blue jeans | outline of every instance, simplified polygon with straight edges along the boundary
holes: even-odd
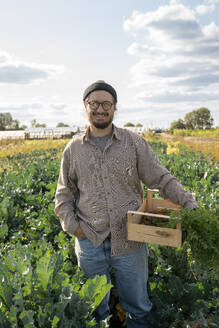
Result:
[[[117,256],[111,256],[111,243],[109,239],[106,239],[98,248],[94,247],[90,241],[86,238],[79,240],[76,237],[75,244],[75,249],[79,266],[88,278],[92,278],[98,275],[106,275],[109,283],[110,283],[110,271],[112,267],[115,272],[116,287],[121,305],[126,312],[126,317],[127,328],[148,328],[147,320],[147,316],[152,307],[147,291],[148,267],[148,254],[147,245],[145,244],[139,249],[128,254]],[[108,304],[110,295],[109,292],[95,311],[94,315],[97,322],[104,320],[109,314],[109,306]]]

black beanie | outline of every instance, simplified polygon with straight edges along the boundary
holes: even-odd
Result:
[[[88,95],[94,91],[101,90],[103,90],[111,94],[117,103],[117,94],[115,90],[112,86],[108,84],[104,81],[103,80],[99,80],[95,82],[88,87],[87,88],[84,92],[83,95],[83,100],[85,100],[88,96]]]

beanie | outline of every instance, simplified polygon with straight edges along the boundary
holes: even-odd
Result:
[[[108,84],[104,81],[103,80],[99,80],[95,82],[94,83],[87,87],[83,94],[83,100],[85,100],[88,96],[88,95],[94,91],[101,90],[103,90],[111,94],[117,103],[117,94],[115,90],[112,86]]]

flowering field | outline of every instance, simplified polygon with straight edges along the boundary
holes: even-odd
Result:
[[[54,198],[59,170],[61,153],[67,141],[63,140],[61,145],[51,140],[37,142],[3,146],[0,161],[0,305],[0,328],[15,327],[70,328],[91,327],[96,324],[92,320],[92,312],[111,287],[112,289],[110,304],[112,315],[110,322],[111,328],[122,327],[124,316],[119,306],[116,290],[106,283],[105,277],[98,277],[92,280],[86,280],[78,269],[74,252],[74,238],[62,232],[59,222],[54,213]],[[219,183],[219,170],[217,162],[211,161],[203,155],[178,144],[176,152],[168,150],[168,145],[163,142],[151,142],[152,147],[162,162],[182,183],[187,190],[195,193],[200,207],[197,211],[182,210],[181,213],[184,242],[182,248],[163,247],[156,245],[149,245],[150,252],[149,261],[149,294],[154,306],[150,317],[153,327],[159,328],[219,327],[218,313],[219,279]],[[9,149],[13,149],[13,153],[8,153]],[[107,326],[103,322],[102,327]]]
[[[68,139],[63,139],[55,140],[51,139],[41,140],[36,140],[10,139],[4,139],[0,140],[0,158],[3,157],[15,155],[20,153],[25,154],[31,153],[32,152],[36,150],[45,150],[53,148],[57,148],[66,145],[68,141]]]
[[[171,149],[171,143],[174,143],[183,144],[187,146],[191,147],[197,151],[200,151],[206,154],[215,160],[219,161],[219,129],[203,130],[185,130],[175,129],[173,135],[167,134],[162,134],[162,136],[161,140],[163,140],[169,144]]]
[[[173,133],[174,136],[181,136],[185,137],[186,136],[190,136],[206,138],[219,138],[219,128],[214,128],[216,129],[196,130],[179,129],[175,129]]]

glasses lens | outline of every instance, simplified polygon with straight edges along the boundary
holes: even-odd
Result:
[[[90,101],[92,102],[88,102],[89,105],[92,110],[96,110],[99,106],[99,103],[95,101]]]
[[[102,104],[103,109],[106,110],[110,110],[112,106],[112,103],[108,101],[104,101]]]
[[[89,105],[92,110],[97,110],[101,104],[102,107],[105,111],[110,110],[113,104],[109,101],[105,101],[101,103],[102,102],[95,101],[92,101],[88,102]]]

